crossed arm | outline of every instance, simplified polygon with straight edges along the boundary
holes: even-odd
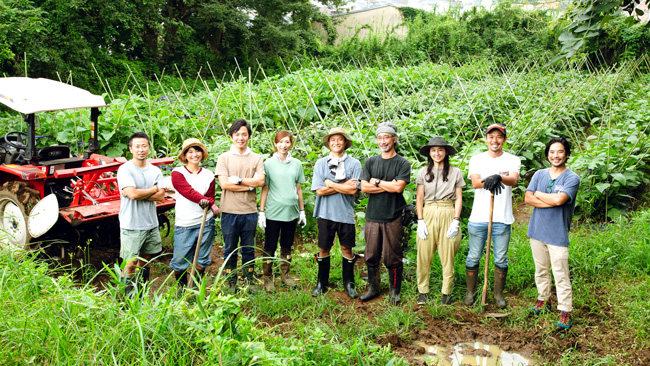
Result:
[[[357,193],[358,189],[359,180],[354,178],[346,181],[342,183],[336,183],[329,179],[324,180],[325,187],[320,188],[315,191],[318,196],[325,196],[337,193],[340,193],[348,195],[353,195]]]
[[[535,191],[534,193],[530,191],[525,191],[525,202],[530,205],[534,207],[541,208],[547,208],[560,206],[564,204],[568,201],[570,197],[565,193],[546,193],[539,191]]]
[[[402,180],[397,180],[387,181],[381,180],[378,186],[375,186],[374,183],[369,182],[373,182],[377,179],[372,177],[369,181],[363,180],[361,182],[361,192],[369,194],[374,194],[386,192],[393,193],[402,193],[407,183]]]
[[[122,190],[122,195],[129,198],[133,200],[163,201],[164,197],[164,189],[156,187],[157,185],[152,186],[154,187],[143,189],[138,189],[132,186],[126,187]]]
[[[218,177],[220,186],[223,190],[227,190],[237,192],[250,191],[249,187],[257,188],[264,186],[265,176],[264,174],[258,174],[257,177],[247,178],[242,178],[241,184],[236,184],[232,183],[228,180],[228,176],[224,175],[219,175]]]

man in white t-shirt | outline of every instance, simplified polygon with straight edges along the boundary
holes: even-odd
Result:
[[[469,237],[469,251],[466,261],[466,272],[467,290],[464,303],[470,306],[474,301],[474,296],[477,286],[479,266],[487,238],[488,225],[490,209],[490,196],[494,195],[493,221],[491,233],[494,257],[494,299],[498,308],[504,308],[506,303],[503,292],[505,285],[508,267],[507,254],[511,232],[511,226],[514,221],[512,210],[512,188],[517,185],[521,163],[520,159],[516,156],[503,151],[503,146],[506,140],[506,127],[499,123],[494,123],[486,129],[486,142],[489,150],[470,158],[468,173],[475,191],[473,205],[468,225]]]

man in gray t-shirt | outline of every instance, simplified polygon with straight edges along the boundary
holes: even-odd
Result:
[[[117,174],[117,180],[121,193],[121,202],[119,215],[121,247],[120,254],[124,263],[124,268],[122,274],[122,280],[125,285],[125,294],[127,295],[134,289],[132,280],[136,273],[136,270],[140,270],[142,281],[147,282],[149,275],[149,267],[145,267],[153,254],[160,252],[162,248],[156,209],[156,201],[162,201],[164,197],[163,177],[160,169],[146,161],[150,151],[150,141],[148,135],[143,132],[136,132],[130,138],[128,143],[129,149],[133,156],[131,160],[119,167]]]

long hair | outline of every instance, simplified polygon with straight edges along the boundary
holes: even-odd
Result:
[[[277,132],[274,139],[274,146],[275,146],[275,144],[279,143],[279,141],[288,136],[290,140],[291,146],[293,146],[293,137],[291,133],[285,130],[281,130]],[[274,152],[277,152],[277,147],[275,147],[274,148]]]
[[[428,163],[427,168],[427,172],[425,176],[425,180],[429,183],[433,181],[434,177],[433,171],[434,163],[433,159],[429,156],[427,156]],[[443,162],[443,170],[442,172],[443,182],[448,182],[448,176],[450,168],[449,156],[446,152]]]

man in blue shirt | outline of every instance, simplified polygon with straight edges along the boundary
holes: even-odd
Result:
[[[338,236],[342,254],[342,276],[345,290],[350,298],[358,297],[355,287],[353,270],[356,257],[352,252],[356,236],[354,210],[354,196],[357,192],[359,187],[359,179],[362,168],[360,162],[356,159],[347,155],[345,151],[352,145],[352,140],[343,128],[337,127],[331,129],[327,135],[323,137],[323,143],[330,151],[329,155],[318,160],[314,166],[311,190],[316,192],[317,196],[313,212],[313,216],[318,219],[318,245],[321,251],[315,256],[319,266],[316,286],[312,292],[312,296],[319,296],[326,292],[329,281],[330,261],[330,251],[336,235]]]
[[[569,273],[569,239],[568,235],[575,206],[575,201],[580,182],[580,177],[566,166],[566,162],[570,154],[570,143],[564,138],[558,137],[550,140],[546,145],[545,154],[551,164],[550,168],[537,171],[534,175],[525,193],[525,202],[534,207],[528,230],[535,266],[535,279],[538,292],[538,300],[530,310],[536,315],[550,310],[551,280],[549,269],[552,268],[553,276],[556,284],[558,303],[557,309],[561,311],[560,319],[557,324],[559,328],[570,329],[572,321],[572,290]]]

